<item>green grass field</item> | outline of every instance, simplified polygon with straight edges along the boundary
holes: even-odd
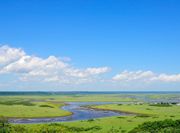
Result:
[[[0,105],[0,114],[6,117],[46,117],[63,116],[69,115],[73,114],[71,112],[60,109],[59,107],[65,105],[64,103],[60,104],[56,103],[52,103],[36,102],[32,102],[36,105],[35,106],[31,106],[15,105]],[[49,107],[39,107],[42,105],[49,105]]]
[[[96,106],[96,105],[90,107],[95,108],[101,109],[118,110],[128,112],[144,114],[157,115],[161,115],[165,116],[163,115],[174,116],[172,115],[176,116],[180,116],[180,106],[172,105],[172,107],[162,107],[150,106],[148,105],[152,105],[147,103],[146,103],[142,105],[140,105],[132,103],[123,103],[123,104],[119,106],[118,104],[110,104],[100,105]]]
[[[86,128],[90,127],[97,126],[101,127],[102,129],[98,131],[94,131],[92,132],[95,133],[108,133],[108,132],[112,133],[118,131],[120,132],[124,130],[125,131],[127,132],[133,129],[133,128],[146,121],[152,121],[168,119],[180,119],[180,116],[173,117],[167,116],[156,116],[155,118],[153,114],[151,117],[144,118],[136,117],[136,115],[132,115],[134,116],[121,116],[109,117],[97,119],[95,119],[92,121],[85,120],[83,121],[65,122],[63,122],[59,123],[70,127],[76,126],[74,127],[82,127]],[[28,128],[39,127],[37,126],[42,124],[40,124],[25,124],[23,125]],[[87,133],[91,133],[92,131],[87,131]]]
[[[127,96],[143,97],[148,97],[150,99],[176,99],[180,100],[180,94],[179,93],[175,94],[177,93],[171,94],[158,94],[151,93],[147,94],[127,94]]]
[[[121,97],[114,95],[42,95],[38,96],[36,95],[33,95],[29,96],[0,96],[0,103],[7,102],[19,102],[33,100],[38,100],[38,102],[29,102],[35,104],[35,106],[14,105],[8,105],[0,104],[0,114],[6,117],[47,117],[60,116],[64,116],[72,114],[73,113],[60,109],[59,108],[59,107],[65,105],[64,103],[60,104],[56,104],[52,102],[54,101],[65,102],[89,102],[102,101],[100,102],[107,101],[139,101],[138,99],[134,99],[125,97]],[[45,107],[40,107],[38,106],[42,105],[45,104],[49,104],[55,108]],[[44,101],[45,102],[40,102],[40,101]]]
[[[117,101],[143,101],[140,99],[135,99],[126,97],[122,97],[118,95],[115,95],[111,94],[109,95],[32,95],[20,96],[22,95],[18,96],[0,96],[0,101],[13,100],[25,100],[34,99],[50,101],[69,102],[104,102],[108,101],[106,102]]]
[[[131,130],[139,124],[141,124],[146,121],[152,121],[168,119],[180,119],[180,106],[173,105],[170,107],[163,107],[149,106],[149,104],[137,105],[133,103],[124,103],[122,104],[116,104],[96,105],[90,106],[93,108],[105,109],[114,110],[118,110],[128,112],[143,114],[147,114],[149,117],[141,117],[134,115],[130,116],[126,115],[122,116],[109,117],[91,120],[78,121],[68,122],[61,122],[59,123],[69,127],[77,127],[90,128],[98,125],[101,129],[97,131],[81,131],[83,132],[92,133],[90,132],[96,133],[100,133],[127,132]],[[0,104],[0,114],[6,117],[43,117],[62,116],[69,115],[72,113],[58,108],[64,105],[63,103],[59,104],[57,103],[53,103],[53,101],[66,102],[83,102],[114,101],[139,101],[138,99],[134,99],[126,97],[121,97],[121,95],[111,94],[109,95],[45,95],[37,96],[39,95],[19,96],[0,96],[0,101],[1,103],[9,101],[13,101],[17,102],[28,101],[31,99],[37,100],[41,100],[43,101],[29,102],[36,105],[30,106],[16,105],[10,105]],[[46,124],[20,124],[28,128],[37,128]],[[159,94],[154,96],[157,100],[165,96],[164,94]],[[145,97],[146,93],[142,95],[135,95],[141,97]]]
[[[94,108],[104,109],[117,110],[146,114],[150,114],[146,117],[141,117],[137,115],[127,116],[129,115],[110,117],[97,119],[91,120],[93,121],[87,120],[82,121],[66,122],[61,122],[61,124],[71,127],[75,126],[76,127],[82,127],[86,128],[90,127],[97,126],[101,127],[102,129],[98,131],[92,131],[95,132],[99,133],[116,132],[127,132],[131,130],[139,124],[141,124],[146,121],[154,121],[168,119],[174,119],[172,120],[180,119],[180,107],[175,105],[172,105],[172,107],[163,107],[149,106],[149,104],[137,105],[136,105],[132,103],[131,104],[127,103],[123,103],[123,104],[119,106],[118,104],[109,104],[105,105],[91,106]],[[38,125],[36,124],[26,124],[28,125],[24,125],[29,128],[35,127]],[[87,131],[87,133],[93,132],[91,131]]]

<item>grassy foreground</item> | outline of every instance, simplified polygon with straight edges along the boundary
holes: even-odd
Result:
[[[125,103],[121,105],[116,104],[100,105],[96,106],[92,106],[93,108],[106,109],[117,110],[140,113],[145,114],[150,114],[148,115],[141,115],[121,116],[109,117],[97,119],[80,121],[68,122],[63,122],[59,123],[69,127],[88,128],[94,127],[95,126],[100,127],[100,130],[94,131],[92,132],[95,133],[105,133],[126,132],[131,131],[131,130],[144,122],[149,121],[156,121],[160,120],[171,119],[175,120],[180,119],[180,107],[175,105],[173,105],[169,107],[165,107],[149,106],[149,104],[138,105],[132,104],[134,103],[128,104],[129,103]],[[44,124],[25,124],[27,125],[23,125],[27,128],[35,128]],[[91,129],[90,131],[80,131],[83,132],[92,133]]]
[[[133,129],[133,128],[138,126],[138,124],[141,124],[146,121],[154,121],[168,119],[172,119],[177,120],[175,119],[180,119],[180,116],[174,117],[157,116],[143,117],[139,117],[135,115],[133,116],[122,116],[110,117],[97,119],[91,120],[78,121],[70,122],[64,122],[58,123],[69,127],[86,128],[90,128],[96,126],[102,128],[99,130],[95,131],[89,130],[91,131],[82,131],[80,132],[89,133],[109,133],[107,132],[111,133],[122,132],[127,132]],[[23,125],[27,128],[37,128],[40,126],[45,125],[43,124],[25,124]]]

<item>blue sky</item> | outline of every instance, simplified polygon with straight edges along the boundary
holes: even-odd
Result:
[[[1,0],[0,5],[0,91],[8,90],[25,91],[33,91],[37,90],[52,91],[114,91],[178,91],[180,86],[180,53],[180,0],[166,0],[162,1],[158,0],[124,0],[120,1],[114,0],[80,0],[76,1],[72,0],[61,0],[55,1],[43,0],[33,0],[29,1],[19,0]]]

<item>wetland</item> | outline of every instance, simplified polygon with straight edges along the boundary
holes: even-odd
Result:
[[[163,120],[167,119],[176,120],[180,119],[180,106],[175,105],[180,102],[179,98],[180,94],[179,93],[169,94],[165,93],[159,94],[148,93],[142,94],[133,93],[127,94],[118,93],[114,94],[73,94],[69,95],[65,94],[61,95],[23,95],[0,95],[0,114],[8,119],[12,126],[22,126],[26,130],[38,129],[37,132],[44,126],[53,128],[54,129],[58,128],[58,131],[65,128],[69,132],[78,132],[75,130],[81,130],[81,132],[128,132],[140,124],[144,122],[151,121]],[[73,130],[69,130],[73,128]]]

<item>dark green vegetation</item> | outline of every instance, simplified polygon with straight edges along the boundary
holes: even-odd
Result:
[[[149,106],[164,107],[173,107],[168,103],[161,103],[163,102],[155,104],[150,104]]]
[[[95,126],[86,128],[82,127],[71,127],[61,124],[56,123],[46,124],[39,124],[33,127],[29,127],[29,128],[22,125],[15,125],[7,123],[6,124],[2,126],[1,124],[0,129],[0,133],[9,133],[11,132],[16,133],[20,133],[24,132],[29,133],[59,133],[80,132],[93,131],[91,132],[96,131],[98,131],[102,129],[98,126]]]
[[[162,121],[161,121],[145,122],[139,125],[129,132],[130,133],[137,133],[141,132],[145,133],[143,132],[158,133],[158,132],[165,133],[169,133],[167,132],[174,133],[179,133],[180,131],[180,120],[176,120],[166,119]]]
[[[149,115],[138,115],[135,117],[143,118],[152,117]]]
[[[55,108],[53,106],[47,105],[39,105],[39,107],[44,107]]]
[[[30,106],[34,106],[36,105],[31,102],[25,101],[3,101],[5,102],[0,102],[0,105],[12,105],[10,106],[17,105]]]
[[[0,127],[4,127],[6,123],[7,125],[9,122],[8,123],[8,118],[4,117],[5,116],[0,116]]]

